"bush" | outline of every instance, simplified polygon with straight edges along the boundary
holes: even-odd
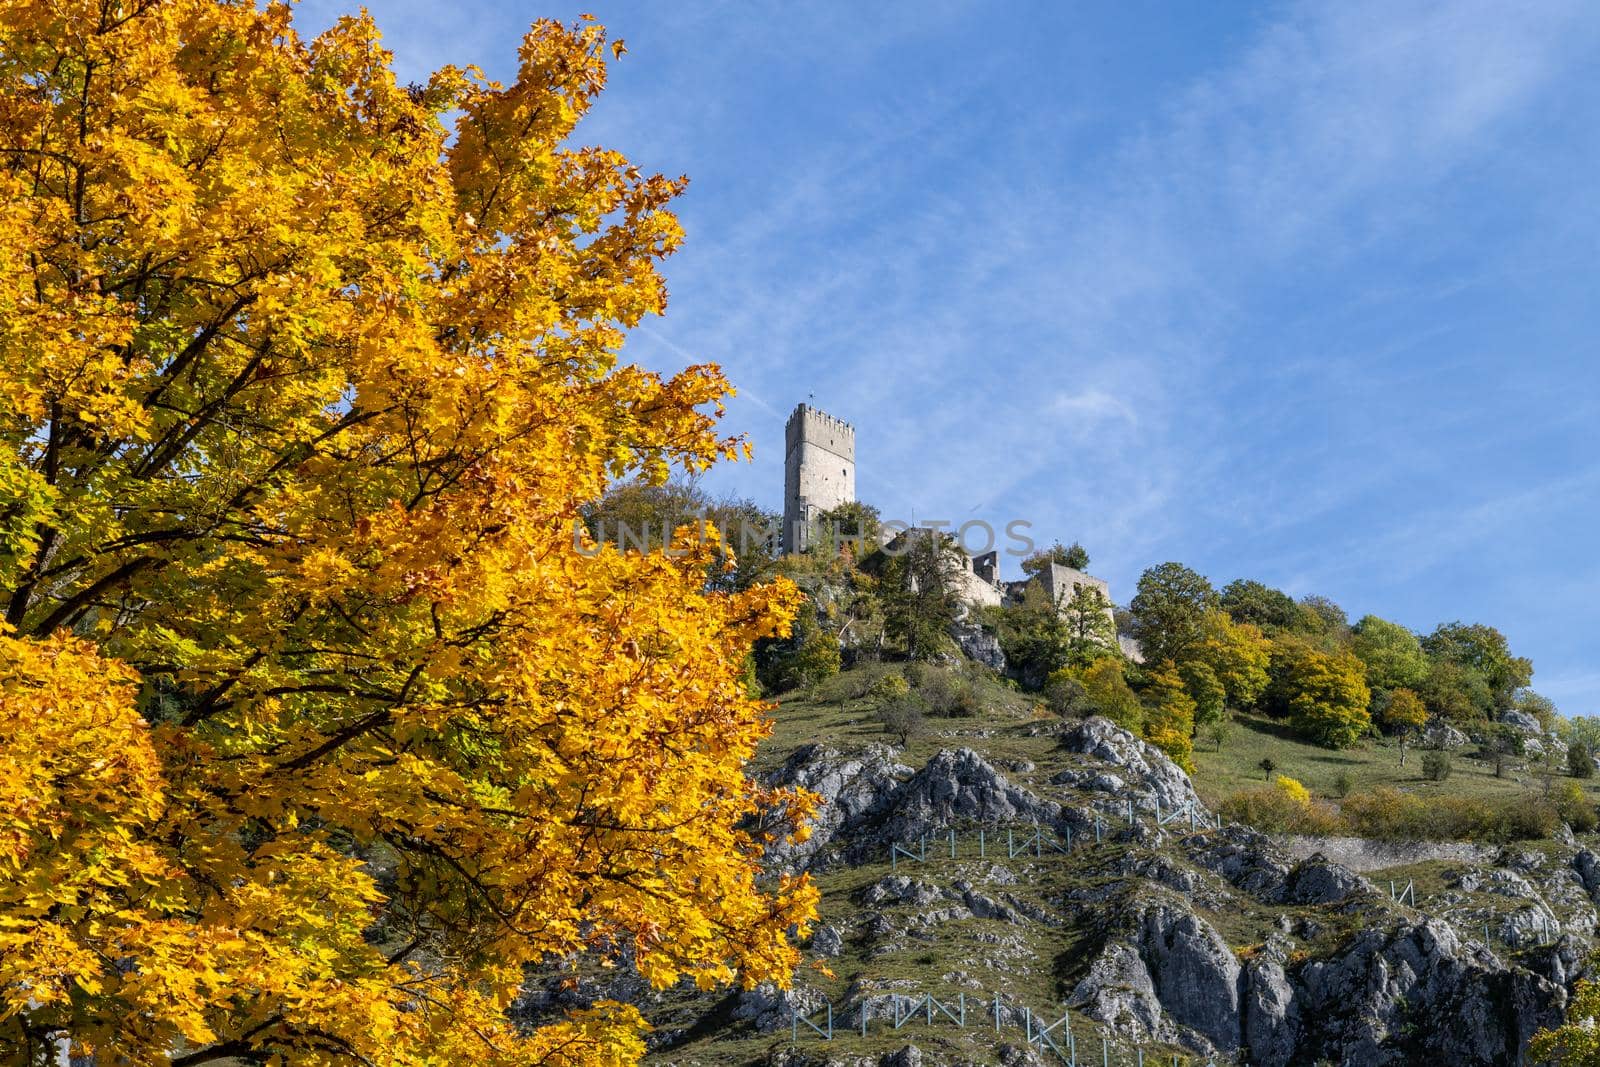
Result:
[[[1441,749],[1425,751],[1422,756],[1421,764],[1423,776],[1428,780],[1438,782],[1446,780],[1450,775],[1453,768],[1453,761],[1449,752]]]
[[[1354,795],[1345,801],[1342,812],[1345,823],[1351,831],[1362,836],[1391,840],[1466,840],[1501,843],[1514,840],[1536,840],[1552,835],[1560,819],[1555,806],[1533,798],[1515,797],[1492,800],[1459,796],[1419,797],[1388,787],[1377,787],[1369,793]]]
[[[925,730],[923,706],[919,698],[911,695],[905,695],[883,703],[876,711],[876,717],[887,733],[898,736],[902,746],[908,745],[913,738],[921,736]]]
[[[962,703],[962,695],[969,688],[965,681],[943,668],[929,664],[912,664],[907,671],[909,683],[916,695],[920,697],[928,714],[939,716],[954,716]]]
[[[1341,798],[1348,796],[1353,787],[1353,780],[1351,774],[1347,771],[1340,771],[1334,777],[1331,789],[1332,795]]]
[[[1083,684],[1067,668],[1050,674],[1041,692],[1043,699],[1052,712],[1064,718],[1085,718],[1095,713],[1095,706]]]
[[[1569,780],[1563,782],[1554,789],[1553,803],[1561,818],[1575,834],[1591,832],[1600,824],[1600,817],[1597,813],[1595,805],[1588,799],[1583,789],[1577,782]]]
[[[1298,804],[1309,805],[1311,801],[1309,790],[1300,782],[1293,778],[1279,775],[1275,780],[1274,787],[1282,792]]]
[[[1258,764],[1259,769],[1270,778],[1278,765],[1269,757],[1264,757]]]
[[[888,673],[875,680],[866,691],[865,697],[875,703],[886,704],[908,696],[912,689],[906,677],[898,673]]]
[[[1593,753],[1588,744],[1582,741],[1574,740],[1569,746],[1567,754],[1568,770],[1572,777],[1580,779],[1587,779],[1593,777],[1595,773],[1595,769]]]
[[[1298,800],[1288,791],[1275,785],[1250,788],[1237,791],[1225,798],[1219,806],[1219,812],[1225,819],[1246,824],[1264,832],[1321,835],[1337,833],[1340,828],[1338,813],[1331,805]]]

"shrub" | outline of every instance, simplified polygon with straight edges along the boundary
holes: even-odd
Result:
[[[1423,776],[1428,780],[1439,782],[1448,778],[1453,768],[1453,761],[1449,752],[1441,749],[1424,751],[1421,762]]]
[[[946,669],[929,664],[912,664],[908,669],[908,681],[916,695],[920,697],[928,714],[942,716],[954,715],[961,702],[962,693],[968,688],[964,680],[956,676]]]
[[[954,701],[947,712],[950,716],[968,718],[980,716],[984,709],[984,704],[978,687],[970,682],[959,685]]]
[[[887,733],[898,736],[903,747],[914,738],[922,735],[925,729],[923,707],[920,699],[912,695],[904,695],[884,703],[877,708],[876,717]]]
[[[1289,791],[1274,785],[1249,788],[1237,791],[1225,798],[1219,806],[1219,811],[1225,819],[1246,824],[1264,832],[1324,835],[1335,833],[1341,828],[1338,813],[1331,805],[1298,800]]]
[[[885,704],[906,697],[911,693],[911,687],[906,677],[898,673],[888,673],[877,679],[872,683],[864,695],[874,703]]]
[[[1274,760],[1269,757],[1264,757],[1258,764],[1259,769],[1270,778],[1277,766]]]
[[[1282,792],[1298,804],[1309,805],[1311,801],[1309,790],[1299,781],[1293,778],[1279,775],[1275,780],[1274,787]]]
[[[1348,796],[1353,786],[1353,780],[1351,774],[1347,771],[1339,771],[1334,777],[1331,789],[1333,795],[1340,798]]]
[[[1593,753],[1589,745],[1583,741],[1573,740],[1569,746],[1567,754],[1568,771],[1574,778],[1585,779],[1593,777],[1595,773],[1595,769]]]
[[[1583,789],[1577,782],[1569,780],[1561,783],[1555,789],[1552,801],[1561,819],[1576,833],[1592,832],[1600,822],[1595,806],[1587,797]]]
[[[1560,819],[1554,805],[1522,796],[1491,800],[1459,796],[1419,797],[1388,787],[1377,787],[1368,793],[1354,795],[1346,800],[1341,811],[1348,829],[1362,836],[1393,840],[1467,840],[1493,842],[1540,839],[1552,835]]]
[[[1086,689],[1069,668],[1050,673],[1041,692],[1045,702],[1052,712],[1065,718],[1084,718],[1095,713],[1095,706]]]

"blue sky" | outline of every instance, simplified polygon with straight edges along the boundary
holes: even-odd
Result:
[[[454,61],[508,76],[527,22],[594,11],[630,48],[580,139],[622,149],[643,167],[693,179],[680,207],[689,242],[666,266],[673,306],[633,335],[629,357],[660,369],[716,360],[741,389],[726,422],[756,443],[756,461],[715,474],[713,487],[780,504],[784,416],[806,397],[858,427],[858,493],[895,517],[1031,521],[1040,538],[1080,539],[1123,602],[1143,567],[1176,558],[1222,582],[1243,575],[1425,629],[1450,618],[1495,624],[1536,664],[1535,684],[1570,714],[1600,713],[1600,433],[1600,136],[1600,11],[1586,3],[1089,4],[669,2],[574,5],[375,0],[370,5],[406,78]],[[326,25],[341,4],[310,0],[299,7],[303,30]]]

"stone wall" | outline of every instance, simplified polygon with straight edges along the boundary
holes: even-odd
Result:
[[[803,551],[808,545],[807,528],[818,514],[855,500],[855,433],[851,425],[806,404],[799,404],[786,424],[786,448],[783,544],[785,552]]]

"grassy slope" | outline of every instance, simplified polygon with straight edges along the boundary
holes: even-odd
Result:
[[[1521,758],[1509,762],[1504,778],[1495,778],[1493,765],[1466,755],[1476,746],[1456,751],[1450,776],[1444,782],[1431,782],[1422,778],[1420,749],[1414,745],[1408,750],[1405,767],[1400,765],[1400,749],[1390,741],[1367,741],[1349,750],[1331,750],[1299,740],[1284,724],[1259,715],[1240,715],[1219,753],[1208,740],[1197,740],[1195,784],[1204,801],[1213,805],[1234,790],[1263,784],[1266,779],[1258,764],[1267,757],[1277,765],[1273,775],[1285,775],[1301,781],[1317,796],[1337,797],[1336,778],[1341,772],[1349,776],[1352,791],[1366,791],[1383,784],[1423,796],[1462,795],[1481,797],[1509,797],[1544,788],[1539,766]],[[1599,796],[1600,780],[1592,779],[1584,784],[1592,796]],[[1565,762],[1555,764],[1558,779],[1565,777]]]
[[[854,982],[881,992],[913,986],[952,999],[963,985],[975,999],[997,988],[1009,999],[1043,1012],[1053,1009],[1080,978],[1105,932],[1092,921],[1078,927],[1014,926],[994,920],[972,919],[945,923],[909,935],[901,948],[888,953],[848,941],[842,956],[826,962],[833,975],[807,968],[797,980],[820,988],[839,1006]],[[1242,717],[1220,753],[1207,748],[1197,754],[1197,786],[1209,802],[1264,779],[1257,763],[1266,755],[1321,796],[1330,793],[1336,773],[1347,771],[1356,790],[1384,784],[1427,793],[1513,794],[1536,787],[1524,769],[1497,780],[1489,767],[1459,755],[1447,783],[1427,783],[1420,778],[1420,751],[1413,750],[1401,769],[1396,747],[1375,743],[1340,753],[1302,743],[1269,719]],[[1052,718],[1033,697],[991,679],[978,678],[985,714],[972,718],[932,718],[898,759],[915,768],[943,747],[970,746],[1005,771],[1009,779],[1041,795],[1061,799],[1047,780],[1058,771],[1080,763],[1036,727]],[[856,695],[893,666],[870,665],[842,674],[812,691],[784,693],[773,716],[774,733],[757,756],[755,771],[768,771],[804,743],[823,740],[847,751],[872,742],[894,742],[872,718],[870,702]],[[1021,1034],[973,1024],[964,1032],[947,1023],[909,1025],[898,1033],[875,1021],[867,1038],[843,1034],[830,1045],[804,1035],[801,1044],[812,1053],[844,1058],[881,1054],[913,1042],[942,1058],[993,1062],[998,1043],[1021,1044]],[[1239,896],[1223,911],[1196,908],[1242,955],[1254,950],[1287,919],[1315,915],[1323,932],[1300,943],[1300,951],[1313,956],[1332,952],[1370,918],[1326,909],[1264,905]],[[1101,867],[1116,860],[1121,846],[1109,845],[1063,857],[997,859],[1020,878],[1015,892],[1047,904],[1067,893],[1092,893],[1120,882]],[[651,1057],[683,1064],[756,1063],[790,1043],[789,1029],[763,1035],[736,1024]],[[845,926],[861,911],[857,893],[890,872],[886,860],[823,874],[822,922]],[[978,862],[968,842],[957,860],[941,855],[922,865],[903,865],[900,873],[946,887],[960,878],[982,885],[986,865]],[[1375,879],[1415,877],[1422,902],[1441,890],[1439,864],[1417,864],[1371,875]],[[995,952],[996,938],[1025,938],[1030,958],[998,972],[981,961]],[[1074,1027],[1091,1062],[1099,1063],[1098,1030],[1080,1017]],[[922,909],[904,906],[878,909],[910,923]],[[1150,1047],[1145,1053],[1164,1065],[1175,1050]],[[1133,1062],[1131,1049],[1113,1049],[1112,1062]],[[1115,914],[1115,893],[1106,900],[1106,915]]]

